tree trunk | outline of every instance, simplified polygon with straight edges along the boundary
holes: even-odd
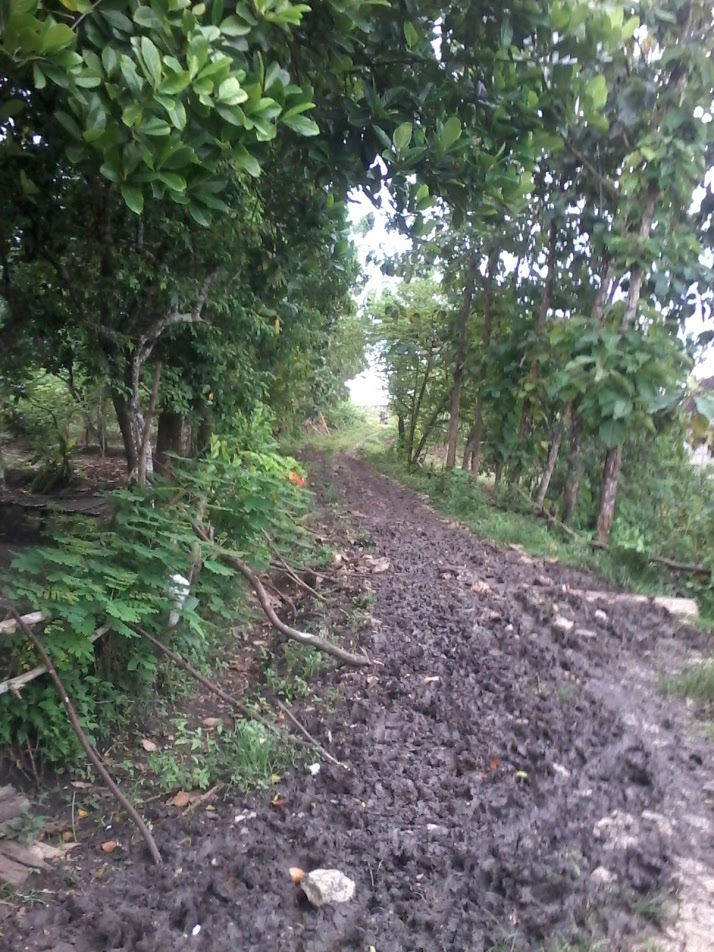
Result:
[[[607,451],[602,473],[599,508],[596,532],[596,537],[599,542],[606,543],[609,535],[614,517],[617,490],[622,458],[622,446],[617,446]]]
[[[565,524],[571,519],[576,509],[578,497],[580,476],[580,456],[581,446],[579,421],[577,412],[574,408],[571,412],[571,418],[569,440],[569,452],[567,473],[562,506],[561,519]]]
[[[602,474],[600,498],[596,535],[599,542],[606,544],[614,517],[616,496],[622,460],[622,445],[607,450]],[[635,319],[639,302],[643,277],[643,266],[638,263],[633,266],[630,273],[630,283],[620,330],[625,331],[632,325]],[[644,203],[638,235],[640,245],[648,238],[654,213],[655,204],[658,192],[656,186],[651,185]]]
[[[503,463],[499,461],[496,465],[494,473],[494,493],[497,494],[499,489],[500,483],[502,478],[503,468]]]
[[[398,421],[398,439],[399,443],[403,446],[405,442],[406,434],[406,428],[405,419],[403,415],[399,413],[397,423]]]
[[[541,303],[535,330],[537,342],[539,341],[545,331],[548,311],[551,305],[555,266],[557,238],[557,224],[554,217],[550,225],[548,242],[547,261],[547,270]],[[525,438],[528,427],[530,412],[530,405],[529,398],[525,397],[522,407],[518,433],[518,443],[521,444]],[[535,382],[538,377],[538,362],[535,357],[530,364],[529,379]]]
[[[209,450],[211,440],[213,433],[213,423],[211,414],[208,410],[204,410],[201,417],[196,433],[195,444],[196,455],[200,456]]]
[[[477,478],[480,464],[480,458],[483,420],[483,410],[481,392],[486,376],[485,354],[490,344],[492,330],[492,321],[491,302],[494,274],[495,269],[500,257],[500,248],[497,244],[491,248],[488,259],[486,278],[484,284],[484,323],[482,339],[482,352],[478,383],[479,389],[474,414],[474,423],[464,453],[462,464],[464,469],[470,467],[472,477]]]
[[[445,397],[440,404],[436,407],[431,416],[425,425],[418,445],[412,456],[409,460],[410,464],[417,463],[426,445],[428,438],[440,415],[446,407],[447,401]]]
[[[156,445],[156,464],[163,470],[169,469],[168,454],[174,454],[180,456],[185,456],[188,450],[188,442],[187,438],[188,432],[186,417],[182,414],[166,409],[162,409],[158,418]]]
[[[543,472],[535,500],[536,506],[540,509],[543,507],[557,459],[561,444],[564,431],[566,411],[561,418],[555,430],[551,444],[545,468]]]
[[[457,324],[458,332],[458,340],[454,366],[453,385],[451,396],[450,415],[446,464],[446,469],[451,470],[455,467],[458,437],[460,404],[464,360],[466,349],[468,320],[473,299],[475,278],[474,274],[476,263],[475,258],[469,266],[471,273],[463,293]]]
[[[112,400],[123,442],[128,473],[133,473],[137,471],[140,446],[143,433],[143,426],[139,429],[139,423],[131,412],[129,401],[120,393],[112,391]]]

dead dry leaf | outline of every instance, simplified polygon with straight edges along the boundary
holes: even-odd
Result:
[[[183,791],[179,791],[176,795],[169,800],[168,804],[181,809],[185,807],[190,803],[191,795],[187,792]]]
[[[92,784],[88,782],[82,781],[71,781],[71,786],[76,789],[83,790],[91,788]]]
[[[102,842],[101,847],[102,851],[106,853],[110,853],[114,851],[117,847],[117,841],[113,840]]]
[[[64,830],[62,833],[62,839],[65,844],[71,842],[75,839],[71,830]]]
[[[380,574],[389,571],[391,564],[390,560],[384,557],[377,558],[368,555],[363,558],[364,565],[365,564],[373,574]]]
[[[87,818],[88,814],[86,810],[81,809],[77,811],[77,818],[80,819]]]
[[[141,741],[141,745],[146,752],[156,752],[158,748],[156,743],[147,738],[143,738]]]
[[[216,726],[222,722],[220,718],[214,717],[205,717],[202,722],[203,726],[208,728],[212,728]]]
[[[291,867],[289,870],[290,877],[294,885],[299,885],[303,878],[305,874],[303,870],[298,867]]]

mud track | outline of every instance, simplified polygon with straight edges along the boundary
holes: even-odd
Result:
[[[172,952],[189,948],[198,952],[417,952],[552,949],[560,938],[630,952],[654,934],[663,947],[699,952],[714,948],[709,887],[714,863],[711,748],[692,727],[686,707],[661,693],[656,671],[679,665],[703,639],[656,609],[580,602],[562,587],[598,588],[596,580],[483,543],[437,516],[415,494],[375,474],[362,462],[342,458],[331,463],[312,461],[313,486],[343,491],[352,524],[373,556],[389,559],[390,570],[372,577],[372,625],[360,642],[382,665],[369,671],[334,673],[341,692],[333,710],[303,714],[306,725],[351,771],[324,765],[316,778],[300,768],[285,789],[286,807],[276,810],[265,796],[220,803],[215,820],[169,815],[162,805],[149,805],[165,868],[154,869],[138,845],[98,881],[75,867],[54,905],[29,909],[3,925],[2,949],[63,952]],[[357,881],[356,898],[348,905],[315,911],[300,899],[286,872],[291,867],[337,867]],[[659,935],[651,913],[664,893],[674,897],[680,915]],[[557,615],[576,622],[570,633],[553,626]],[[235,815],[246,809],[257,815],[236,825]]]

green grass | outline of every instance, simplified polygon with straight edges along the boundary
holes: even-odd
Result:
[[[665,686],[669,692],[679,694],[707,703],[714,702],[714,658],[694,664],[679,674],[666,679]]]
[[[379,410],[369,409],[353,408],[345,425],[332,428],[329,435],[325,436],[312,433],[302,436],[298,445],[330,454],[346,454],[358,456],[369,456],[386,452],[394,441],[396,426],[392,420],[386,425],[380,423]]]
[[[222,781],[241,790],[260,789],[269,786],[275,776],[294,762],[295,752],[283,739],[255,721],[239,720],[231,730],[223,731],[219,726],[216,730],[189,729],[184,718],[177,718],[173,720],[174,740],[170,748],[150,754],[147,761],[153,780],[159,789],[168,794],[180,790],[205,790],[218,781]]]

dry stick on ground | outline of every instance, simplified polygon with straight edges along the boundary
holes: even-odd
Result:
[[[295,604],[289,596],[283,592],[279,590],[279,588],[267,579],[264,583],[277,597],[287,605],[288,605],[291,611],[294,620],[297,616],[297,609]]]
[[[308,742],[319,750],[328,761],[349,771],[348,766],[338,760],[327,751],[307,730],[297,719],[283,702],[276,698],[276,703],[278,707],[290,720]]]
[[[203,676],[191,665],[180,656],[167,647],[152,635],[140,627],[136,627],[139,634],[173,662],[201,684],[208,690],[218,696],[245,717],[259,722],[267,729],[279,735],[279,731],[274,726],[221,689],[218,685]]]
[[[151,635],[142,629],[138,628],[139,633],[176,664],[184,670],[210,691],[214,693],[245,716],[259,722],[266,728],[279,736],[279,730],[226,693],[217,685],[204,677],[180,656],[172,651]],[[324,747],[318,743],[280,700],[276,698],[276,704],[298,729],[306,740],[313,746],[321,751],[327,760],[339,766],[350,769],[327,752]]]
[[[61,699],[72,727],[85,753],[106,786],[110,790],[136,826],[145,842],[156,865],[162,865],[163,861],[151,833],[140,815],[121,791],[104,766],[98,754],[89,743],[80,724],[73,706],[70,701],[60,678],[50,658],[41,642],[14,607],[10,603],[10,611],[21,629],[41,657]]]
[[[234,553],[217,545],[211,541],[204,529],[200,526],[193,524],[194,531],[204,541],[212,544],[217,555],[243,575],[250,584],[256,594],[265,614],[272,625],[280,632],[288,637],[301,643],[309,645],[347,664],[357,667],[371,666],[373,662],[366,656],[359,656],[345,650],[317,636],[292,628],[280,620],[271,606],[267,593],[260,580],[247,564]]]
[[[326,601],[325,597],[317,591],[297,575],[296,571],[292,569],[281,555],[275,548],[265,530],[261,531],[267,542],[269,547],[273,552],[279,561],[283,570],[287,572],[288,576],[300,587],[317,598],[321,601]]]

